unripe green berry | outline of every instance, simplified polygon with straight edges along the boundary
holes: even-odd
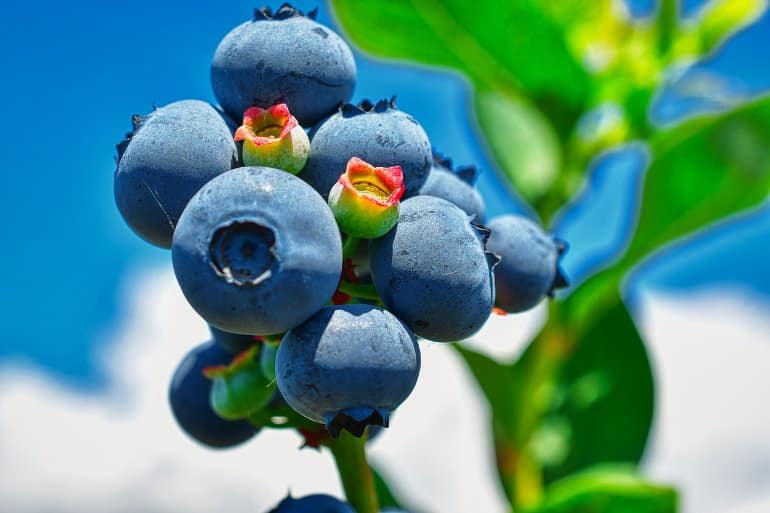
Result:
[[[217,366],[204,369],[204,374],[213,381],[210,396],[211,405],[216,414],[227,420],[237,420],[246,418],[250,414],[266,406],[272,398],[275,392],[274,379],[269,379],[263,374],[258,357],[259,347],[255,346],[237,356],[229,366]]]

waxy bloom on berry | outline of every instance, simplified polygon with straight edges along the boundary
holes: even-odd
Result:
[[[375,167],[354,156],[348,161],[346,170],[329,192],[328,202],[341,230],[351,236],[369,239],[382,237],[398,222],[399,202],[405,190],[402,170],[400,166],[386,167]]]
[[[286,104],[278,104],[265,109],[257,107],[251,107],[244,112],[243,125],[236,130],[234,137],[235,141],[243,141],[242,159],[245,166],[261,166],[277,168],[293,174],[299,173],[304,167],[308,158],[310,146],[309,138],[294,116],[290,112]]]

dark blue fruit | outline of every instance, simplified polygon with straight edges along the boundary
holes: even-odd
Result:
[[[356,513],[349,504],[329,495],[319,494],[315,494],[296,499],[288,496],[284,499],[273,509],[268,513]]]
[[[209,326],[210,331],[214,340],[223,348],[233,355],[239,354],[249,349],[258,342],[252,335],[235,334],[221,330],[213,326]]]
[[[211,68],[211,80],[215,96],[224,109],[235,119],[240,120],[247,108],[254,106],[265,108],[284,102],[302,126],[309,127],[331,114],[343,103],[350,99],[355,85],[356,68],[352,53],[345,41],[334,32],[314,20],[315,12],[310,12],[306,18],[299,10],[285,4],[274,13],[268,8],[255,10],[254,19],[238,26],[227,34],[216,49]]]
[[[210,181],[192,198],[181,216],[173,238],[172,257],[175,274],[185,296],[194,309],[211,325],[228,332],[255,335],[268,335],[282,333],[304,321],[329,301],[336,289],[340,277],[342,255],[340,235],[333,215],[321,197],[303,181],[286,172],[266,167],[245,167],[233,170]]]
[[[443,158],[435,158],[433,166],[426,181],[420,189],[419,194],[442,198],[458,206],[469,215],[473,216],[473,221],[477,223],[485,223],[485,205],[481,195],[474,185],[477,177],[477,169],[473,166],[465,166],[452,170],[451,160]]]
[[[566,249],[566,245],[561,241],[548,235],[537,225],[526,218],[513,215],[504,215],[492,219],[488,225],[491,232],[487,245],[488,249],[501,257],[501,264],[495,268],[496,294],[495,305],[508,312],[519,312],[527,310],[535,306],[547,295],[551,295],[555,289],[565,287],[568,283],[558,264],[560,257]]]
[[[229,128],[221,114],[207,103],[195,100],[185,100],[172,103],[147,115],[133,117],[133,131],[117,146],[118,162],[114,180],[115,201],[125,221],[144,240],[161,247],[170,248],[173,231],[184,208],[190,199],[206,182],[237,165],[238,153]]]
[[[376,288],[387,308],[412,329],[416,335],[435,341],[453,341],[465,339],[480,329],[490,315],[494,300],[494,282],[492,270],[498,258],[486,251],[484,245],[488,230],[471,223],[467,214],[458,207],[443,199],[430,196],[417,196],[402,203],[398,223],[395,228],[383,237],[372,241],[370,258],[372,274]]]
[[[203,375],[203,369],[210,366],[224,365],[230,363],[232,355],[211,340],[198,346],[186,355],[177,368],[170,384],[169,399],[173,414],[180,427],[192,438],[205,445],[215,448],[231,447],[246,441],[256,434],[259,429],[246,421],[227,421],[217,416],[210,406],[211,381]]]
[[[367,425],[387,425],[390,413],[408,397],[416,383],[420,367],[419,347],[410,331],[391,312],[369,305],[354,304],[324,308],[304,323],[289,331],[279,345],[275,366],[278,386],[287,403],[300,414],[316,422],[324,423],[331,434],[336,437],[343,428],[357,436],[361,436]]]
[[[307,164],[299,176],[310,184],[325,198],[343,173],[350,158],[357,157],[376,167],[400,166],[403,173],[405,189],[404,198],[417,193],[425,181],[431,168],[432,155],[429,140],[421,125],[412,117],[396,108],[393,100],[381,100],[375,105],[365,100],[358,106],[347,104],[338,112],[316,127],[311,135],[310,155]]]

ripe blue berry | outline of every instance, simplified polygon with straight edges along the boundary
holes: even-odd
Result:
[[[485,206],[482,196],[474,186],[477,176],[477,169],[472,166],[462,166],[453,171],[450,159],[436,158],[426,181],[420,189],[419,194],[442,198],[458,206],[469,215],[473,216],[473,221],[477,223],[485,223]]]
[[[510,313],[525,311],[533,307],[547,295],[551,295],[554,289],[569,285],[558,265],[559,259],[566,248],[564,243],[544,233],[542,229],[527,218],[513,215],[504,215],[492,219],[488,225],[491,232],[487,245],[488,249],[501,257],[501,263],[495,268],[496,296],[495,305]]]
[[[174,235],[172,251],[173,267],[180,286],[189,303],[208,323],[229,332],[256,335],[268,335],[281,333],[303,322],[330,300],[338,284],[342,258],[341,239],[334,217],[323,199],[308,185],[293,175],[276,169],[261,167],[245,167],[233,170],[210,181],[192,198],[182,215]]]
[[[215,96],[224,109],[234,118],[240,120],[247,108],[254,106],[264,108],[284,102],[301,125],[310,127],[331,114],[352,95],[355,83],[356,68],[351,50],[344,40],[331,30],[315,21],[313,11],[306,16],[300,11],[285,4],[274,13],[268,8],[255,10],[254,19],[237,26],[225,36],[216,49],[211,68],[211,80]]]
[[[300,414],[316,422],[324,423],[331,434],[336,437],[343,428],[357,436],[361,436],[367,425],[387,425],[390,413],[409,395],[416,383],[420,367],[420,355],[417,343],[410,331],[388,311],[364,303],[324,308],[304,323],[289,331],[279,345],[275,364],[278,386],[287,403]]]
[[[237,165],[238,155],[230,130],[219,112],[207,103],[195,100],[185,100],[172,103],[145,116],[134,116],[132,132],[118,146],[118,163],[114,178],[114,193],[117,206],[127,224],[144,240],[161,247],[170,248],[173,231],[187,202],[209,180]]]
[[[249,439],[260,429],[245,421],[227,421],[219,417],[213,410],[210,404],[210,394],[212,383],[203,373],[203,369],[207,367],[228,364],[232,358],[231,354],[211,340],[198,346],[187,354],[176,369],[169,388],[169,400],[174,417],[181,428],[192,438],[205,445],[215,448],[223,448],[235,446]]]
[[[273,509],[268,513],[356,513],[349,504],[329,495],[321,494],[315,494],[296,499],[290,496],[288,496],[284,499]]]
[[[310,155],[307,164],[299,176],[310,184],[327,199],[331,189],[345,171],[348,161],[354,156],[376,167],[400,166],[402,170],[406,197],[415,194],[425,181],[430,170],[432,157],[429,140],[420,124],[409,115],[397,109],[393,101],[381,100],[375,106],[366,100],[358,106],[347,104],[338,112],[316,127],[311,135]]]
[[[494,300],[494,283],[492,270],[498,258],[485,250],[484,244],[488,231],[470,222],[468,215],[455,205],[443,199],[430,196],[417,196],[402,202],[398,225],[382,238],[373,240],[371,244],[371,271],[376,288],[387,308],[412,329],[416,335],[435,341],[455,341],[467,338],[480,329],[491,313]]]
[[[253,336],[249,335],[237,334],[224,331],[213,326],[209,326],[212,337],[221,347],[233,355],[239,354],[247,350],[257,343]]]

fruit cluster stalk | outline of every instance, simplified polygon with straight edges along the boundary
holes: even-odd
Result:
[[[356,438],[344,430],[337,439],[333,439],[327,444],[334,457],[346,497],[357,513],[379,513],[379,508],[373,475],[365,454],[366,436]]]

